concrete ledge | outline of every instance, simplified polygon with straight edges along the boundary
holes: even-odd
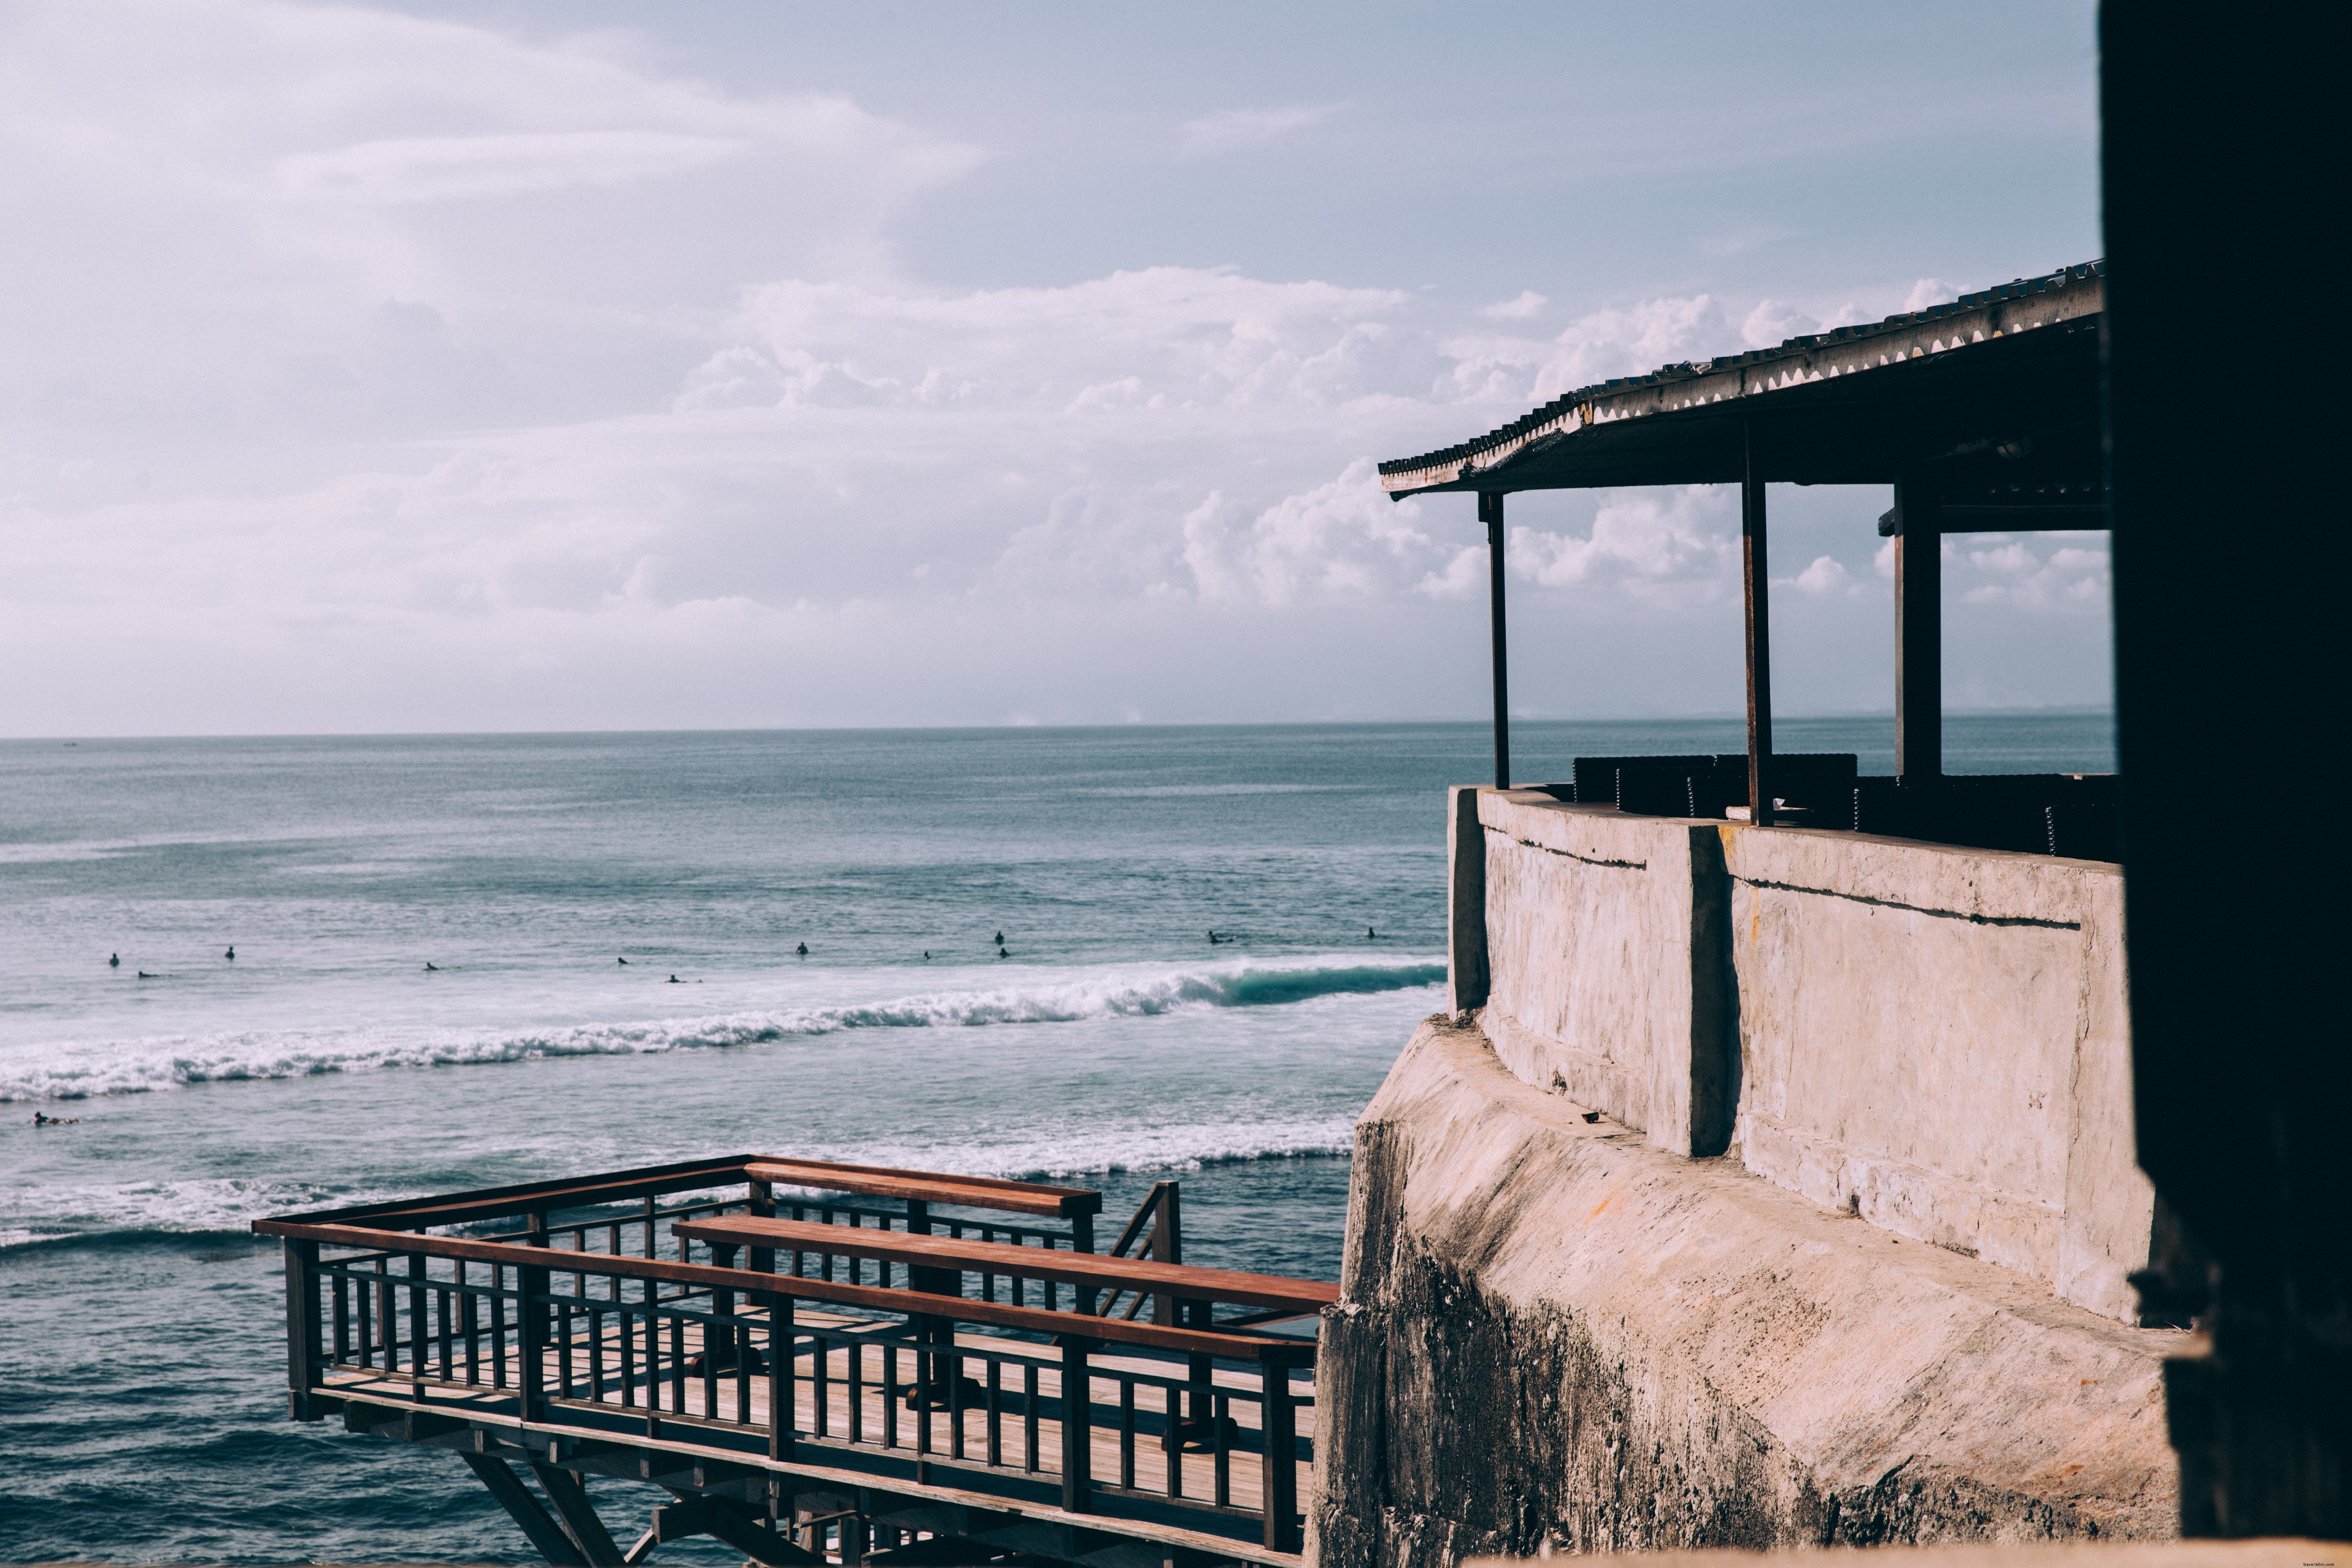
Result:
[[[1324,1568],[1438,1568],[1482,1553],[2169,1535],[2176,1530],[2176,1470],[2163,1416],[2158,1363],[2189,1341],[2176,1331],[2132,1329],[2059,1300],[2035,1280],[1825,1211],[1724,1160],[1686,1160],[1512,1075],[1476,1026],[1437,1017],[1421,1026],[1359,1124],[1341,1302],[1325,1314],[1318,1382],[1322,1420],[1308,1548]]]
[[[1879,1548],[1871,1554],[1871,1568],[2352,1568],[2352,1543],[2287,1538],[1985,1544]],[[1832,1568],[1852,1560],[1733,1549],[1641,1553],[1640,1568]],[[1476,1559],[1473,1568],[1504,1568],[1528,1559]]]

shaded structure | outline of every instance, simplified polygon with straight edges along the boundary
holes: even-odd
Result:
[[[1878,530],[1895,539],[1896,773],[1914,786],[1911,810],[1890,813],[1889,826],[1927,837],[1969,835],[1925,799],[1942,773],[1940,541],[1944,533],[2105,528],[2098,344],[2105,307],[2105,263],[2095,262],[1972,293],[1948,304],[1790,340],[1777,348],[1682,363],[1575,390],[1474,441],[1381,464],[1381,483],[1391,496],[1475,492],[1489,540],[1499,786],[1508,786],[1503,619],[1504,496],[1521,490],[1708,483],[1740,484],[1748,743],[1743,793],[1750,821],[1771,823],[1779,769],[1771,742],[1767,484],[1892,485],[1895,500]]]
[[[2144,0],[2101,10],[2103,178],[2106,246],[2116,267],[2107,342],[2113,489],[2118,739],[2126,775],[2145,782],[2210,758],[2252,759],[2308,746],[2334,755],[2344,706],[2347,389],[2339,356],[2267,339],[2253,316],[2225,322],[2195,308],[2220,281],[2258,278],[2264,260],[2335,255],[2347,174],[2337,74],[2343,22],[2335,13],[2261,5],[2218,19],[2177,0]],[[2189,1534],[2352,1536],[2352,1168],[2343,1155],[2352,1065],[2343,1017],[2344,853],[2332,831],[2309,848],[2281,840],[2217,847],[2190,831],[2177,790],[2135,786],[2123,800],[2137,1149],[2172,1222],[2145,1285],[2152,1298],[2208,1331],[2202,1353],[2169,1364],[2168,1415],[2181,1462],[2182,1524]],[[2276,550],[2249,545],[2257,531],[2282,542]]]

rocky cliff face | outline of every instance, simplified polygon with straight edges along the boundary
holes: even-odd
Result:
[[[1686,1159],[1510,1075],[1475,1023],[1424,1023],[1360,1124],[1341,1303],[1325,1315],[1318,1374],[1319,1440],[1309,1546],[1322,1568],[1443,1568],[1470,1555],[1717,1545],[1775,1546],[2173,1534],[2177,1479],[2164,1426],[2158,1363],[2185,1336],[2124,1326],[2056,1300],[2042,1283],[1822,1208],[1720,1160]]]

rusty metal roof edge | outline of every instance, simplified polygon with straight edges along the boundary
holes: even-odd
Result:
[[[1414,458],[1390,460],[1378,465],[1383,488],[1393,499],[1465,482],[1479,474],[1505,467],[1535,445],[1591,425],[1742,395],[1874,367],[1909,358],[1966,345],[1956,332],[1947,342],[1936,329],[1996,315],[2007,317],[2016,303],[2062,307],[2024,321],[2000,321],[1990,332],[1976,331],[1966,341],[1976,342],[2101,311],[2107,263],[2102,258],[1965,295],[1948,302],[1787,340],[1777,348],[1671,363],[1643,375],[1610,379],[1571,391],[1475,439]],[[1895,341],[1906,336],[1931,340],[1915,350]]]

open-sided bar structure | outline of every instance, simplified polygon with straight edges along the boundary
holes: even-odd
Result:
[[[2167,1535],[2177,1530],[2176,1464],[2164,1435],[2164,1360],[2187,1345],[2188,1315],[2140,1298],[2165,1223],[2135,1155],[2116,775],[1946,775],[1940,748],[1939,552],[1947,531],[2105,529],[2100,353],[2107,279],[2092,263],[1866,325],[1582,389],[1471,442],[1382,465],[1391,495],[1472,492],[1493,549],[1498,782],[1451,794],[1448,1008],[1422,1023],[1357,1125],[1342,1307],[1324,1317],[1313,1540],[1323,1568],[1444,1568],[1476,1557],[1640,1549]],[[1525,489],[1736,482],[1742,486],[1749,743],[1742,755],[1577,757],[1570,779],[1515,785],[1508,772],[1501,630],[1505,498]],[[1854,754],[1780,755],[1772,746],[1767,485],[1889,485],[1896,563],[1897,775],[1862,777]]]
[[[1320,1282],[1183,1266],[1178,1187],[1160,1183],[1106,1255],[1095,1251],[1096,1191],[921,1172],[749,1155],[273,1218],[255,1226],[285,1245],[289,1413],[454,1450],[551,1564],[594,1568],[642,1562],[664,1541],[710,1534],[763,1564],[983,1563],[1007,1555],[1132,1567],[1299,1561],[1301,1482],[1311,1459],[1316,1315],[1337,1293]],[[647,1484],[658,1500],[642,1534],[625,1549],[587,1496],[590,1476]]]
[[[1879,531],[1895,538],[1896,774],[1917,787],[1941,775],[1940,536],[1948,533],[2106,528],[2100,429],[2099,345],[2105,266],[2098,261],[1973,293],[1948,304],[1790,340],[1779,347],[1671,366],[1575,390],[1473,441],[1380,465],[1382,486],[1394,498],[1439,492],[1475,492],[1490,542],[1499,787],[1508,785],[1503,620],[1505,495],[1523,490],[1718,483],[1741,484],[1748,742],[1744,794],[1751,822],[1769,824],[1773,802],[1766,485],[1891,485],[1895,499]]]

